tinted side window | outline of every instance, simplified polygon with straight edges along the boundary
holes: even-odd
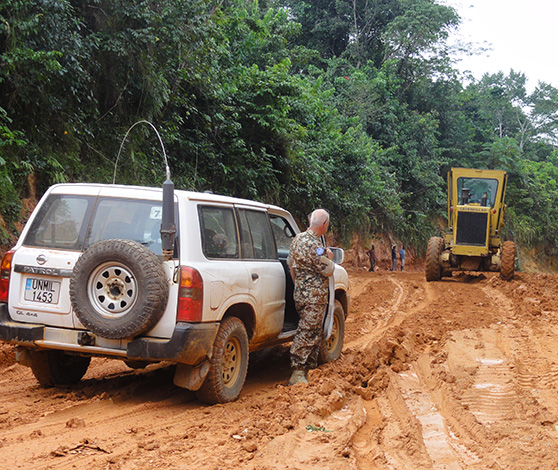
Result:
[[[277,252],[273,238],[267,214],[266,212],[239,209],[240,218],[241,234],[243,253],[243,258],[254,259],[277,259]]]
[[[144,200],[109,198],[100,198],[96,207],[86,241],[86,247],[100,240],[113,239],[127,239],[136,241],[148,247],[157,255],[162,255],[160,228],[162,215],[161,202]]]
[[[74,250],[81,250],[86,227],[88,222],[95,198],[90,196],[51,195],[45,202],[35,218],[25,239],[24,244],[32,246]]]
[[[206,257],[211,258],[231,258],[235,259],[239,258],[238,240],[235,219],[233,209],[227,207],[201,206],[199,209],[202,244],[202,248]]]
[[[275,215],[270,215],[270,219],[271,225],[277,246],[279,257],[283,259],[287,257],[289,253],[290,247],[291,242],[295,235],[295,232],[288,222],[283,218],[279,216]]]
[[[252,238],[249,225],[246,216],[246,211],[242,210],[239,213],[240,228],[241,250],[241,255],[243,259],[255,259],[254,248]]]

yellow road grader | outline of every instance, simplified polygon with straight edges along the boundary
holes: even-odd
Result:
[[[450,277],[454,271],[485,271],[500,272],[500,277],[504,280],[510,280],[514,277],[516,249],[513,241],[502,241],[501,234],[506,207],[504,201],[507,182],[506,171],[456,168],[452,168],[448,175],[448,230],[444,237],[431,237],[427,248],[425,272],[427,281],[436,281],[446,276]]]

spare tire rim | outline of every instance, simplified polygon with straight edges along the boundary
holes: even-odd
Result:
[[[138,296],[138,290],[135,277],[131,271],[127,267],[122,264],[112,262],[108,262],[100,265],[94,270],[89,278],[88,285],[88,295],[92,305],[97,313],[106,318],[116,318],[124,316],[135,304]]]

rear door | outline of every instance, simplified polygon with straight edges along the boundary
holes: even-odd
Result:
[[[204,311],[204,321],[220,321],[225,312],[232,305],[250,302],[250,281],[246,267],[240,256],[240,246],[237,219],[233,204],[217,204],[205,203],[198,206],[198,213],[200,225],[200,234],[203,259],[195,263],[196,268],[201,272],[204,282],[204,296],[208,297],[205,303],[207,307]],[[195,243],[189,247],[192,251],[190,255],[195,256],[199,248]]]
[[[247,207],[237,207],[240,231],[241,249],[241,256],[248,271],[250,286],[250,294],[253,302],[256,307],[256,329],[253,341],[258,344],[268,338],[277,336],[281,331],[284,322],[285,302],[285,276],[283,268],[278,258],[277,250],[268,215],[266,211]]]

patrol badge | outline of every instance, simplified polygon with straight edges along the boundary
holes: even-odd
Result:
[[[318,247],[316,251],[316,252],[318,256],[322,256],[325,252],[324,248],[320,247]]]

